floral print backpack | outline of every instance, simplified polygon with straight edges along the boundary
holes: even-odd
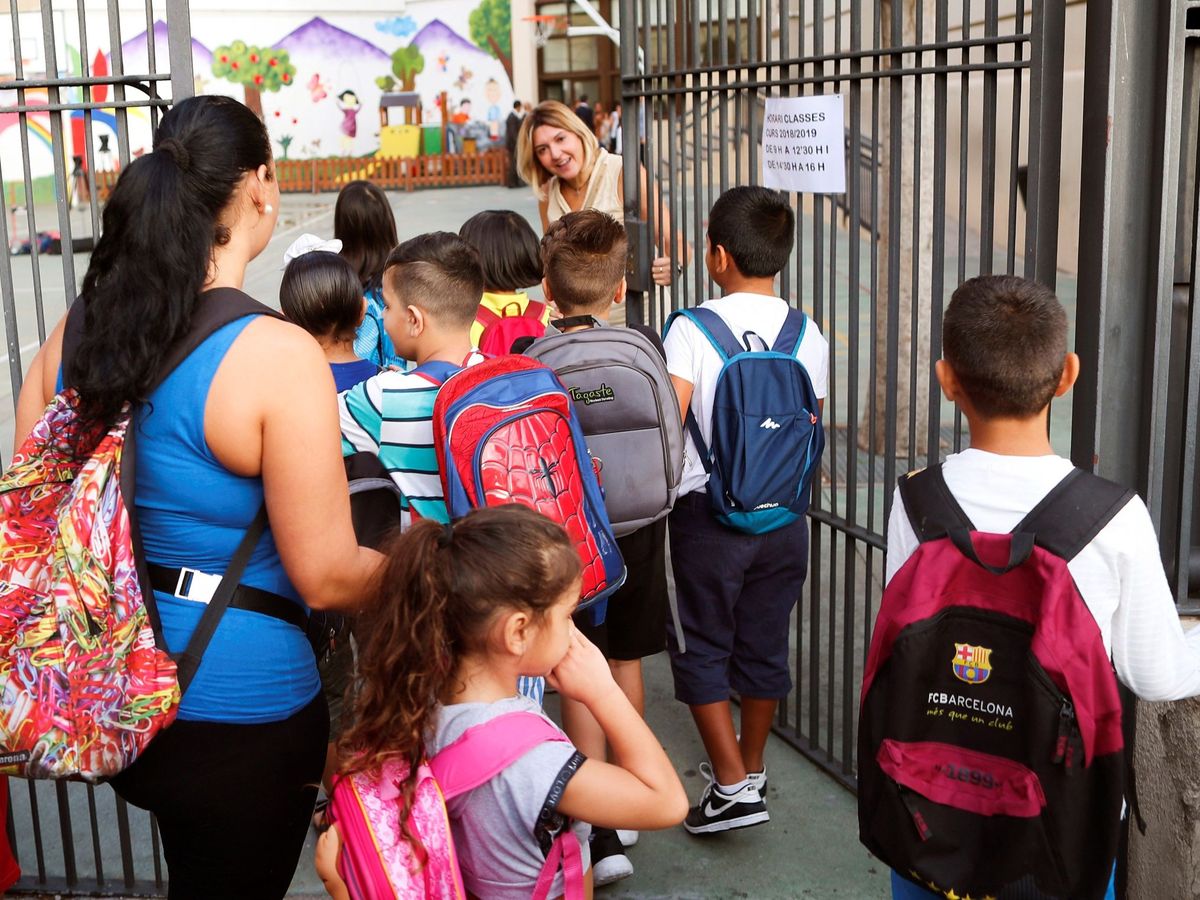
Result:
[[[133,504],[133,410],[128,407],[114,424],[88,425],[79,415],[79,396],[69,387],[53,399],[0,478],[0,774],[34,778],[104,780],[129,766],[156,734],[173,722],[179,702],[226,605],[219,587],[184,653],[173,658],[165,647],[140,547]],[[276,314],[239,291],[220,289],[200,295],[189,332],[169,354],[156,386],[216,329],[247,315]],[[81,337],[84,317],[82,300],[73,305],[64,335],[63,358],[67,360]],[[231,597],[241,573],[238,550],[221,583]],[[252,550],[267,523],[262,513],[242,541]]]

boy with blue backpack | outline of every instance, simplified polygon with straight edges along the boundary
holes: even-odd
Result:
[[[711,209],[705,251],[706,268],[724,296],[672,315],[664,340],[669,370],[686,423],[685,466],[678,500],[669,517],[670,550],[685,648],[667,631],[676,698],[688,704],[711,762],[700,765],[709,782],[683,824],[691,834],[714,833],[768,822],[764,751],[778,701],[790,692],[788,625],[807,573],[808,531],[804,515],[824,441],[821,418],[828,373],[828,345],[814,322],[776,295],[775,278],[788,261],[794,237],[794,213],[781,195],[760,187],[737,187],[723,193]],[[736,734],[729,698],[735,690],[741,698],[741,734]]]

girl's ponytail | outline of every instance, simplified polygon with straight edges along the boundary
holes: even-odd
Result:
[[[272,161],[269,141],[261,121],[243,105],[227,97],[205,96],[184,99],[165,114],[155,136],[155,151],[132,162],[121,174],[103,213],[103,227],[84,279],[82,297],[86,304],[83,337],[66,373],[66,382],[78,388],[85,416],[110,422],[126,402],[143,403],[169,349],[188,329],[198,296],[207,279],[214,248],[230,241],[230,230],[220,220],[245,175]]]
[[[527,609],[540,616],[578,582],[581,564],[574,546],[561,526],[521,505],[475,510],[453,526],[420,520],[383,550],[389,558],[380,575],[374,598],[359,617],[355,632],[360,644],[355,719],[338,746],[344,773],[376,769],[387,757],[401,756],[413,774],[425,757],[424,741],[434,728],[437,707],[451,695],[458,666],[464,654],[483,651],[494,616],[503,609]],[[412,779],[401,788],[407,811],[413,788]]]

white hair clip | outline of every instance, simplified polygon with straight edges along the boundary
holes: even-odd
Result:
[[[343,244],[341,240],[337,239],[324,240],[317,236],[306,232],[296,239],[285,251],[282,269],[286,267],[292,260],[310,252],[319,251],[337,253],[341,251]]]

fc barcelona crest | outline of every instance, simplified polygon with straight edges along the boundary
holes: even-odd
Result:
[[[953,660],[952,668],[955,675],[959,680],[971,684],[981,684],[987,681],[992,671],[990,660],[991,649],[964,643],[955,643],[956,650]]]

